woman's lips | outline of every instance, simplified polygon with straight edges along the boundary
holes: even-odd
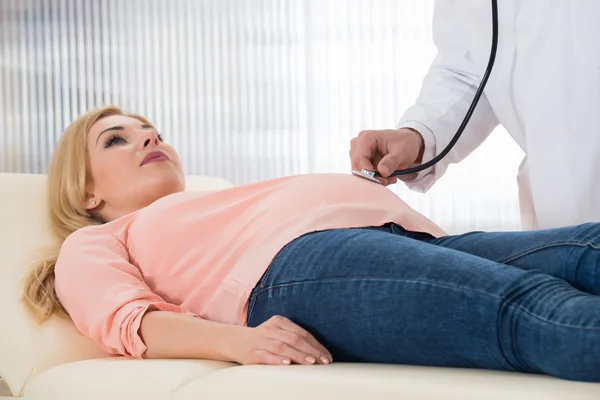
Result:
[[[155,152],[148,153],[144,158],[140,166],[142,166],[150,163],[167,161],[169,159],[166,154],[160,151],[153,151]]]

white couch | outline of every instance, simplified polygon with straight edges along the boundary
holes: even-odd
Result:
[[[21,280],[37,249],[50,242],[45,205],[45,177],[41,175],[0,174],[0,375],[7,383],[14,396],[30,400],[82,400],[87,399],[122,400],[261,399],[467,399],[585,400],[600,399],[600,385],[572,382],[540,376],[501,372],[383,365],[344,364],[336,363],[329,366],[242,366],[218,362],[194,360],[130,360],[119,357],[107,357],[90,341],[80,335],[68,320],[55,318],[40,326],[36,324],[19,301]],[[188,191],[203,188],[221,189],[230,186],[227,181],[206,177],[188,177]]]

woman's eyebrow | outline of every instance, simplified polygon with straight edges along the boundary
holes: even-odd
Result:
[[[107,129],[106,129],[99,134],[96,141],[96,144],[98,144],[99,138],[105,133],[111,131],[123,131],[125,128],[122,126],[114,126]]]
[[[125,130],[124,126],[115,126],[108,128],[101,132],[98,136],[96,142],[97,145],[100,137],[101,136],[106,132],[113,131],[123,131]],[[155,127],[149,124],[142,124],[141,127],[141,129],[155,129]]]

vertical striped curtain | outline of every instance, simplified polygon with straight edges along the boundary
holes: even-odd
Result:
[[[349,172],[348,141],[362,129],[393,128],[405,108],[412,104],[435,51],[431,37],[432,0],[0,0],[0,171],[45,173],[54,145],[63,129],[82,112],[103,104],[114,104],[149,117],[180,154],[186,173],[220,176],[240,184],[291,174],[315,172]],[[411,205],[453,233],[473,229],[518,229],[518,211],[515,175],[522,153],[503,131],[498,131],[462,164],[450,168],[446,176],[428,194],[418,194],[398,185],[393,189]]]

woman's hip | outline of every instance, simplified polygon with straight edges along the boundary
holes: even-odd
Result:
[[[248,310],[248,326],[257,326],[274,315],[283,315],[305,328],[340,361],[384,362],[529,371],[549,371],[557,375],[571,376],[581,371],[586,380],[600,363],[600,299],[580,292],[564,281],[536,271],[528,271],[397,234],[392,234],[388,227],[368,229],[341,229],[309,234],[295,240],[280,251],[251,295]],[[568,351],[580,354],[583,350],[594,353],[599,362],[580,368],[581,360]],[[549,363],[545,349],[565,344],[566,355],[556,354],[557,363]]]

